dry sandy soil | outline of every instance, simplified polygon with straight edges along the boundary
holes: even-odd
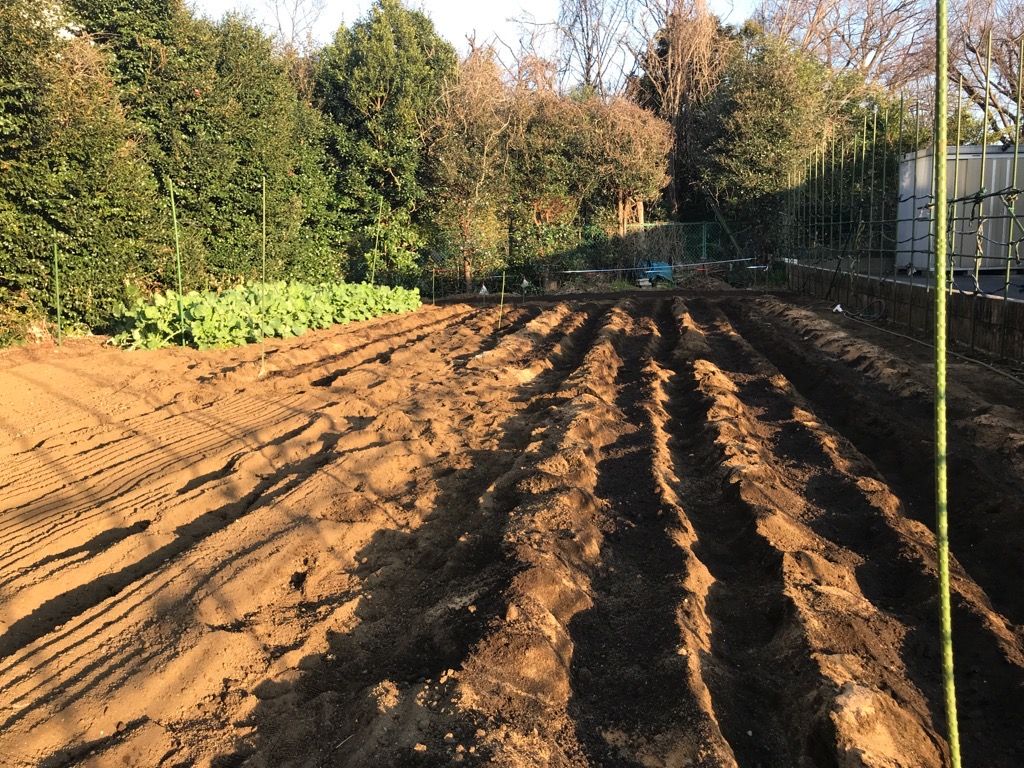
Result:
[[[257,378],[259,349],[121,353],[90,339],[52,348],[10,350],[0,355],[0,759],[4,766],[244,766],[248,768],[447,765],[550,766],[926,768],[945,765],[931,515],[931,437],[927,350],[899,347],[857,326],[772,297],[660,297],[612,302],[581,300],[506,308],[500,332],[496,308],[449,305],[268,344],[268,377]],[[1024,766],[1024,431],[1021,392],[965,366],[955,366],[952,396],[953,598],[964,765],[975,768]]]

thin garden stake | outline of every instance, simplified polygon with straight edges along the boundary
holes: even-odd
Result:
[[[54,283],[55,298],[57,321],[57,343],[59,347],[62,343],[62,331],[61,302],[59,273],[58,252],[57,233],[55,227],[53,230],[53,261]]]
[[[933,161],[936,202],[935,211],[936,222],[935,297],[934,328],[935,354],[935,466],[936,534],[939,583],[940,627],[945,708],[951,768],[961,767],[955,688],[951,610],[950,603],[947,474],[946,371],[947,332],[946,327],[947,298],[945,293],[947,236],[947,157],[948,19],[947,0],[936,0],[935,151]]]
[[[1016,218],[1015,212],[1016,206],[1016,195],[1008,208],[1009,217],[1004,287],[1003,293],[1001,347],[1001,354],[1005,357],[1007,337],[1007,322],[1008,314],[1006,310],[1011,274],[1011,262],[1013,255]],[[1024,73],[1024,35],[1021,36],[1018,63],[1016,101],[1016,115],[1014,135],[1014,153],[1009,187],[1016,189],[1018,184],[1018,167],[1022,112],[1022,81]]]
[[[505,270],[502,273],[502,278],[500,296],[498,330],[500,330],[502,326],[504,295],[505,291],[506,275]]]
[[[873,116],[871,141],[872,157],[870,164],[870,182],[868,211],[867,254],[868,263],[867,268],[868,277],[872,277],[872,260],[874,241],[874,229],[873,225],[875,178],[877,147],[878,110],[876,105]]]
[[[261,361],[258,377],[262,378],[266,375],[265,358],[266,360],[265,335],[266,311],[265,307],[266,285],[267,278],[266,271],[267,236],[266,213],[266,178],[265,173],[262,177],[262,215],[261,270],[260,310],[261,318],[260,334],[261,338]]]
[[[897,277],[897,256],[900,245],[899,228],[900,220],[900,208],[901,196],[899,190],[899,181],[897,181],[897,191],[895,207],[895,224],[894,228],[895,236],[895,242],[893,258],[892,293],[893,321],[896,317]],[[895,156],[897,179],[901,178],[902,172],[900,167],[903,157],[904,121],[905,104],[902,92],[900,98],[897,148]],[[916,185],[916,178],[913,183]]]
[[[379,202],[379,209],[376,229],[375,234],[374,254],[370,272],[370,284],[375,285],[375,273],[378,256],[378,249],[383,206],[383,198],[381,198]]]
[[[978,192],[981,198],[978,204],[978,212],[982,223],[985,219],[986,171],[989,120],[991,97],[992,39],[992,31],[991,26],[988,30],[985,87],[984,112],[982,117],[981,162]],[[976,317],[976,308],[979,290],[980,279],[981,259],[976,252],[974,263],[974,271],[975,291],[972,301],[972,317],[970,346],[973,351],[975,345]],[[984,225],[979,222],[979,228]]]
[[[958,88],[957,113],[957,119],[955,143],[956,148],[955,153],[953,188],[952,198],[959,198],[959,178],[961,158],[963,91],[963,76],[960,74]],[[959,234],[956,228],[957,216],[956,203],[952,203],[952,227],[953,237],[951,254],[957,252]],[[952,297],[954,285],[951,277],[947,277],[948,291]],[[952,256],[950,256],[949,262],[952,269]]]
[[[185,328],[183,302],[182,287],[182,268],[179,231],[176,211],[176,207],[173,180],[168,178],[169,186],[175,244],[178,301],[180,329],[181,338],[180,343],[183,348],[185,345]]]

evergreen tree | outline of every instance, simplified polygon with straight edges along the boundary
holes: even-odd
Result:
[[[0,120],[0,305],[0,337],[17,337],[45,306],[53,307],[52,244],[56,236],[61,254],[65,315],[68,321],[102,326],[116,304],[136,291],[151,287],[159,258],[154,239],[158,224],[152,212],[154,181],[137,147],[135,127],[124,113],[102,52],[87,37],[70,39],[60,34],[64,23],[55,8],[19,1],[0,7],[0,84],[3,108]]]
[[[364,254],[353,269],[361,275],[371,271],[379,255],[378,276],[385,273],[394,278],[411,277],[426,240],[422,210],[428,194],[424,185],[427,129],[435,121],[446,81],[455,74],[456,57],[453,47],[437,35],[429,18],[404,7],[399,0],[377,0],[366,17],[350,28],[340,28],[332,45],[322,50],[316,91],[325,112],[334,123],[329,145],[334,165],[334,190],[338,232],[356,253]]]

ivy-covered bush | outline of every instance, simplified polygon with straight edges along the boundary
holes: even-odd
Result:
[[[222,291],[189,292],[182,295],[169,291],[120,309],[115,322],[118,332],[113,339],[115,344],[136,349],[152,349],[182,342],[200,349],[235,346],[258,341],[266,337],[289,338],[317,328],[414,310],[421,305],[418,289],[393,288],[362,283],[325,283],[313,285],[295,282],[252,283]]]

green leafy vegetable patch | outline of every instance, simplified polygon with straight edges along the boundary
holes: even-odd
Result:
[[[135,349],[153,349],[180,343],[201,349],[235,346],[258,341],[265,337],[286,338],[299,335],[308,330],[414,310],[422,305],[418,289],[393,288],[362,283],[323,283],[314,285],[296,282],[251,283],[221,291],[192,291],[180,296],[172,291],[138,300],[129,307],[120,309],[116,316],[113,343]]]

